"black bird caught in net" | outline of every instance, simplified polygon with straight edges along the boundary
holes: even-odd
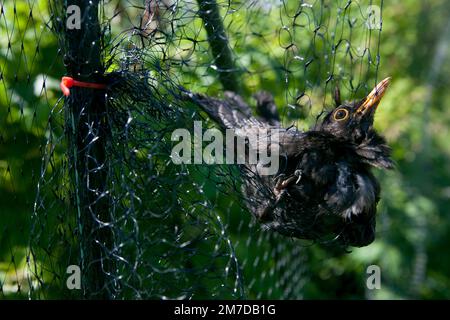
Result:
[[[316,116],[332,105],[334,87],[340,87],[349,102],[365,97],[378,83],[378,48],[381,29],[367,25],[367,7],[372,3],[345,1],[223,1],[135,0],[121,1],[51,0],[48,6],[38,0],[43,17],[41,33],[58,39],[39,51],[38,55],[52,54],[57,67],[39,71],[54,81],[50,89],[43,82],[39,108],[51,110],[34,122],[42,159],[34,180],[37,190],[29,226],[31,230],[30,241],[21,245],[26,254],[26,288],[19,292],[34,299],[57,297],[123,299],[130,298],[268,298],[285,299],[302,298],[308,277],[308,246],[315,242],[339,246],[368,244],[373,237],[374,207],[365,219],[371,234],[357,235],[345,229],[349,222],[358,223],[358,216],[329,222],[318,221],[308,232],[303,226],[311,221],[299,219],[302,230],[298,235],[299,225],[288,227],[299,204],[288,200],[298,192],[303,197],[300,205],[319,209],[319,203],[302,203],[315,190],[295,190],[297,180],[308,181],[308,168],[290,167],[285,171],[265,178],[237,165],[194,163],[175,164],[173,160],[174,130],[185,129],[194,135],[194,122],[201,121],[204,131],[221,122],[209,107],[227,99],[241,109],[245,117],[273,127],[290,128],[284,132],[303,135],[307,127],[314,128]],[[68,266],[78,266],[81,271],[81,290],[68,290],[66,281]],[[81,9],[80,28],[70,29],[65,22],[77,12],[69,10],[72,5]],[[61,98],[57,79],[66,76],[80,83],[63,82],[65,97]],[[16,107],[12,91],[4,90],[12,116]],[[361,179],[369,179],[373,189],[372,204],[376,204],[378,193],[369,173]],[[355,192],[357,175],[352,175],[348,193]],[[356,165],[339,167],[330,174],[355,169]],[[8,81],[12,81],[14,71],[5,68]],[[15,11],[5,2],[4,14]],[[318,214],[305,209],[311,220]],[[10,139],[4,133],[2,142]]]
[[[258,163],[252,164],[247,157],[243,172],[245,201],[249,210],[269,229],[275,230],[284,235],[321,242],[333,242],[347,246],[366,246],[375,240],[376,207],[380,197],[380,188],[378,182],[371,172],[370,167],[393,169],[393,163],[390,157],[391,151],[384,139],[372,128],[376,109],[387,89],[391,79],[386,78],[373,89],[367,97],[358,102],[348,103],[341,103],[339,91],[336,91],[336,108],[330,112],[311,131],[301,132],[294,128],[283,129],[270,123],[278,123],[279,116],[272,110],[263,111],[264,106],[260,103],[259,111],[266,116],[259,120],[251,115],[250,109],[240,97],[228,92],[224,101],[200,95],[191,95],[191,99],[198,104],[224,129],[235,129],[236,135],[250,140],[247,144],[248,153],[252,152],[262,154],[269,148],[275,155],[278,168],[264,177],[259,174]],[[264,95],[269,102],[265,106],[270,106],[274,99]],[[277,144],[276,150],[272,144]],[[275,132],[277,136],[274,142]]]

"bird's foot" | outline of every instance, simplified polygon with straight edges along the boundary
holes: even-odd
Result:
[[[266,207],[265,207],[263,211],[258,214],[258,219],[261,221],[270,220],[271,215],[273,211],[282,200],[285,196],[289,195],[287,188],[295,181],[295,184],[297,184],[301,181],[302,174],[301,170],[296,170],[293,174],[286,178],[286,174],[281,174],[275,177],[276,184],[273,190],[275,197],[275,201],[270,204]]]
[[[286,176],[285,174],[281,174],[276,177],[277,181],[276,183],[273,191],[275,195],[276,199],[276,203],[278,203],[284,196],[288,194],[287,188],[295,181],[295,185],[299,183],[302,177],[302,173],[301,170],[295,170],[294,174],[290,175],[289,177],[285,178]]]
[[[274,196],[275,194],[275,198],[274,200],[270,200],[268,204],[264,207],[264,209],[258,212],[257,215],[258,220],[262,222],[265,221],[270,221],[274,210],[283,197],[287,194],[286,186],[284,182],[286,181],[285,176],[287,175],[283,174],[280,174],[273,179],[277,182],[273,190]]]
[[[302,175],[302,171],[300,170],[295,170],[294,174],[290,175],[289,177],[285,178],[286,176],[285,174],[281,174],[276,177],[275,179],[277,180],[274,189],[275,190],[281,191],[281,190],[285,189],[295,181],[295,184],[297,184],[301,181]]]

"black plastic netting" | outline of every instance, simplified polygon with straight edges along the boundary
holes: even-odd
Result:
[[[242,177],[238,167],[230,165],[174,164],[171,155],[173,130],[184,128],[193,133],[195,121],[202,121],[203,131],[215,125],[186,95],[187,90],[223,98],[225,89],[238,92],[250,106],[256,105],[252,95],[261,90],[269,91],[275,98],[284,126],[296,125],[301,130],[308,128],[325,108],[331,106],[334,87],[339,86],[346,100],[363,97],[376,84],[379,62],[378,49],[382,26],[370,25],[372,1],[287,1],[265,0],[239,1],[117,0],[113,1],[61,0],[1,1],[0,21],[1,39],[0,66],[0,205],[14,203],[15,212],[1,212],[9,217],[1,228],[0,245],[0,282],[0,297],[28,297],[34,299],[63,297],[124,299],[129,298],[262,298],[285,299],[302,298],[304,285],[308,280],[308,250],[313,242],[288,238],[264,229],[248,212],[241,191]],[[64,74],[80,81],[105,84],[107,89],[71,88],[69,97],[62,96],[58,83]],[[82,290],[69,290],[66,283],[68,266],[78,266],[81,271]],[[80,9],[80,28],[69,29],[68,22],[74,5]],[[14,144],[16,153],[7,152]]]

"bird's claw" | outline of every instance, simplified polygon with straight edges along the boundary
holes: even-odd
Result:
[[[297,184],[301,181],[302,175],[302,174],[301,170],[295,170],[294,174],[285,179],[284,180],[285,174],[281,174],[276,177],[275,179],[277,180],[276,184],[274,188],[274,193],[276,197],[276,203],[278,203],[284,196],[289,194],[287,189],[291,183],[292,184],[295,180],[295,184]]]
[[[302,171],[298,169],[296,170],[295,170],[294,174],[285,179],[283,179],[285,176],[285,174],[281,174],[279,175],[275,178],[277,181],[275,187],[275,189],[279,190],[286,189],[294,180],[296,185],[297,184],[301,181],[302,175]]]
[[[274,181],[277,181],[277,183],[281,180],[282,180],[286,175],[282,173],[274,177]]]

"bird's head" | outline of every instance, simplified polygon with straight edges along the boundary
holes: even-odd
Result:
[[[390,78],[386,78],[376,85],[374,89],[363,99],[359,101],[347,103],[340,102],[340,94],[336,90],[335,97],[337,107],[327,114],[322,122],[315,128],[318,130],[328,132],[342,140],[346,140],[358,147],[358,152],[366,154],[368,158],[373,157],[377,158],[371,164],[378,167],[391,168],[393,165],[390,159],[390,149],[385,143],[384,139],[377,134],[373,126],[375,112],[390,83]],[[368,154],[372,152],[377,154]]]
[[[390,83],[390,78],[387,78],[382,81],[363,99],[359,101],[341,104],[338,91],[336,92],[335,97],[337,107],[327,114],[318,128],[319,130],[328,132],[340,138],[347,139],[357,143],[361,141],[373,131],[373,125],[375,112]]]

